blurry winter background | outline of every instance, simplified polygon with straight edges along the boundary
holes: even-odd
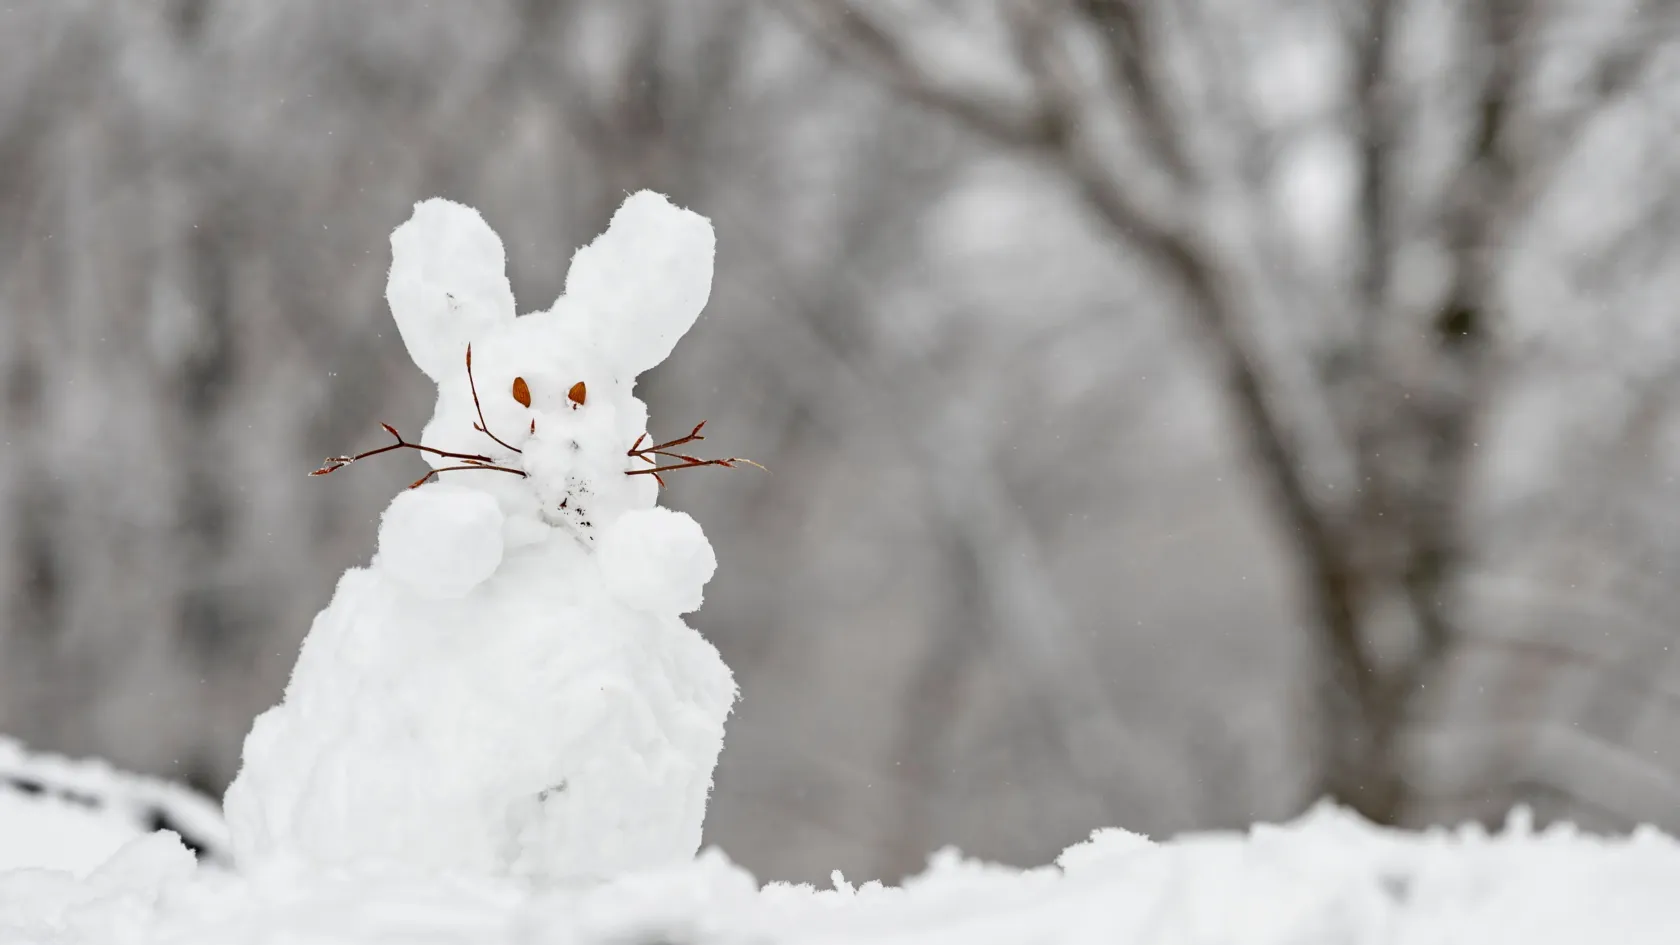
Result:
[[[0,733],[221,791],[252,715],[278,699],[302,636],[344,568],[366,562],[382,505],[423,467],[414,459],[308,480],[320,457],[381,443],[377,420],[417,429],[432,410],[430,385],[409,363],[382,299],[389,233],[416,200],[438,194],[478,206],[506,241],[522,310],[548,306],[570,258],[629,189],[653,187],[713,218],[721,240],[712,304],[673,359],[643,384],[657,434],[707,419],[716,442],[773,470],[676,476],[666,499],[704,523],[721,562],[697,622],[735,668],[743,692],[718,775],[707,836],[762,879],[897,878],[942,844],[1006,862],[1039,864],[1101,824],[1158,834],[1289,817],[1325,793],[1385,822],[1496,819],[1515,801],[1604,830],[1646,821],[1680,830],[1680,414],[1680,5],[1659,0],[918,0],[497,0],[419,3],[402,0],[7,0],[0,26]]]

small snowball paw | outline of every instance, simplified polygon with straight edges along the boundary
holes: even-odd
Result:
[[[703,601],[703,588],[716,569],[716,557],[700,526],[687,514],[669,509],[657,507],[626,512],[598,537],[596,551],[605,585],[628,605],[644,611],[676,615],[696,611]]]
[[[399,494],[385,511],[379,531],[379,552],[374,566],[408,584],[415,592],[433,599],[462,598],[490,576],[502,561],[504,515],[493,497],[485,492],[438,482]]]

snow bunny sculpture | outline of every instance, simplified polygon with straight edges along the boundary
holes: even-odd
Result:
[[[691,517],[658,507],[655,475],[631,475],[630,449],[646,434],[646,408],[631,392],[636,376],[663,361],[696,319],[709,296],[714,242],[709,221],[649,191],[629,196],[603,235],[574,255],[564,294],[550,310],[516,317],[500,240],[474,210],[442,200],[424,201],[393,235],[387,298],[411,358],[439,386],[435,414],[421,438],[437,479],[398,495],[384,514],[371,566],[347,572],[305,640],[282,703],[259,716],[245,742],[242,767],[224,800],[236,856],[245,863],[278,855],[321,864],[382,861],[411,867],[554,881],[587,879],[691,858],[699,848],[704,810],[736,686],[716,650],[679,617],[697,608],[716,563],[706,538]],[[489,462],[466,463],[440,453],[478,454]]]

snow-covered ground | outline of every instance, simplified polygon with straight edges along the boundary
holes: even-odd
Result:
[[[1616,839],[1585,836],[1564,828],[1533,832],[1519,816],[1496,837],[1474,829],[1417,834],[1380,830],[1326,806],[1289,825],[1257,827],[1247,833],[1189,835],[1159,844],[1120,830],[1103,831],[1042,869],[1019,871],[943,854],[901,887],[852,886],[837,875],[832,889],[759,883],[716,850],[688,865],[589,885],[541,889],[515,882],[423,872],[316,870],[271,861],[244,875],[200,864],[168,832],[139,836],[94,870],[85,861],[104,857],[122,833],[86,809],[70,811],[13,793],[0,795],[0,850],[12,866],[33,861],[58,868],[0,870],[0,942],[7,943],[449,943],[952,943],[1260,943],[1264,945],[1647,943],[1680,943],[1680,842],[1650,831]]]
[[[17,742],[0,735],[0,870],[43,867],[84,874],[103,863],[127,842],[162,828],[181,836],[187,846],[209,864],[227,859],[228,835],[219,806],[212,800],[172,782],[121,772],[99,760],[77,760],[28,751]]]
[[[140,833],[136,825],[125,818],[91,812],[76,802],[59,796],[8,787],[0,790],[0,870],[40,867],[84,873],[99,865]]]

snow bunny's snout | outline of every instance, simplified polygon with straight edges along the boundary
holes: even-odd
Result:
[[[527,474],[523,483],[494,483],[498,488],[526,489],[535,499],[537,513],[546,524],[567,528],[587,543],[629,509],[651,507],[657,498],[657,484],[645,476],[629,476],[628,448],[646,428],[647,412],[626,381],[600,368],[591,338],[563,329],[588,322],[570,316],[571,306],[563,298],[553,311],[520,317],[506,330],[474,347],[474,371],[461,390],[442,385],[439,396],[456,400],[447,412],[442,405],[426,436],[444,438],[443,425],[452,424],[450,437],[460,437],[462,410],[471,410],[471,420],[465,424],[479,451]],[[531,351],[563,351],[532,365]]]

